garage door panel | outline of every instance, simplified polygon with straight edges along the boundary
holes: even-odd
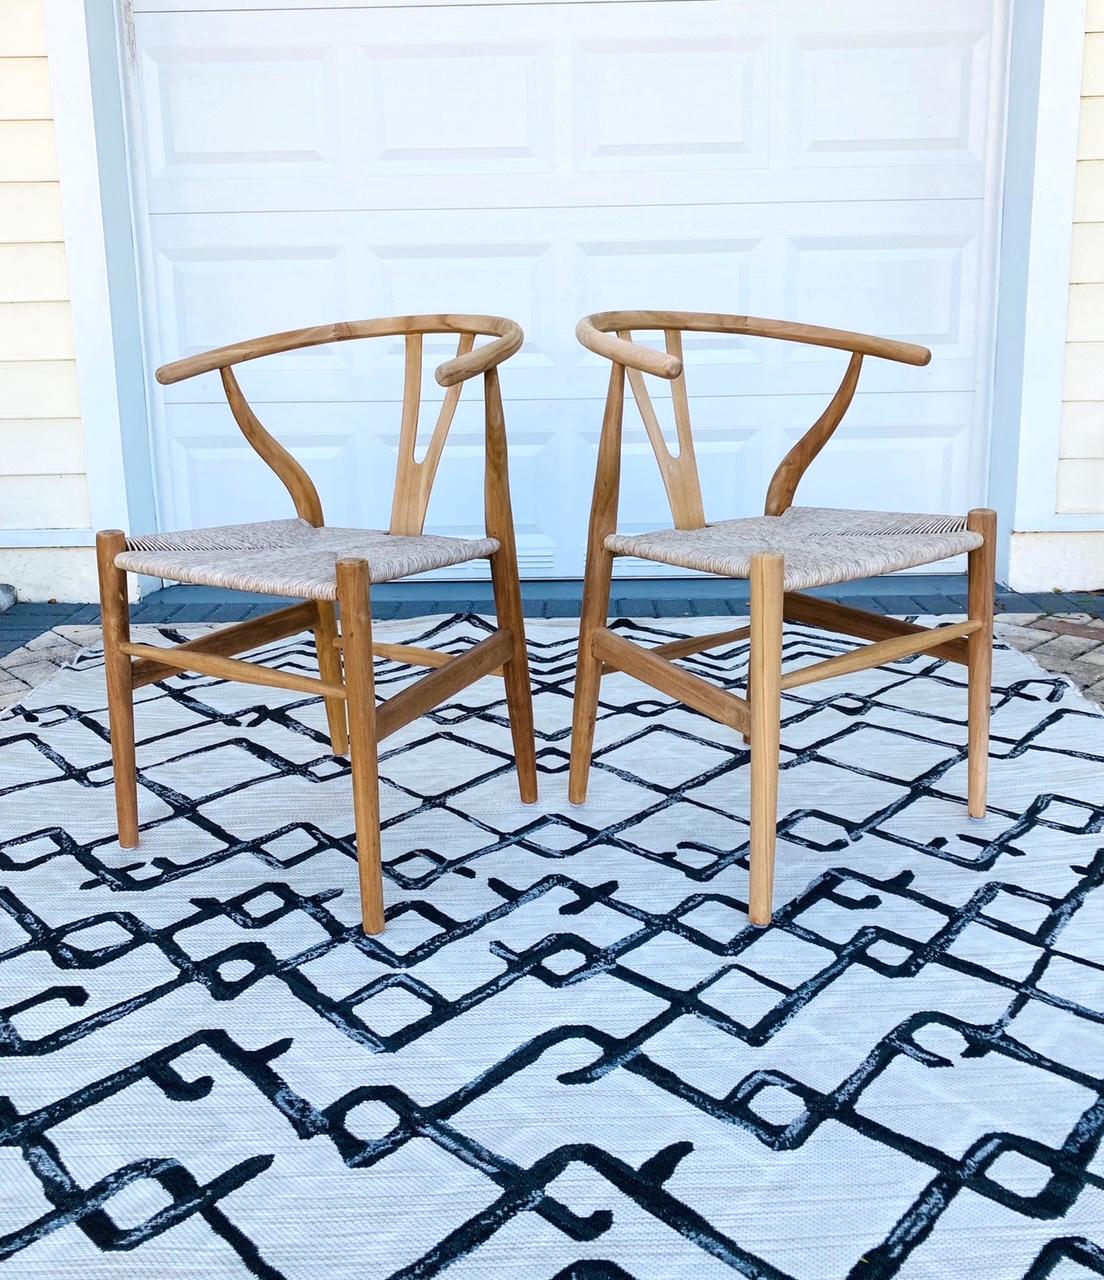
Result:
[[[139,105],[151,128],[148,180],[152,209],[411,209],[924,197],[934,188],[958,198],[983,195],[990,84],[989,0],[969,0],[952,19],[944,6],[887,5],[873,29],[853,30],[854,0],[829,6],[661,3],[338,9],[260,13],[138,14]],[[432,43],[410,39],[421,29],[432,32]]]
[[[811,504],[913,508],[919,483],[928,510],[961,510],[960,476],[969,458],[972,399],[967,393],[916,396],[860,394],[830,447],[818,457],[801,486],[800,501]],[[603,403],[597,398],[551,403],[519,401],[508,406],[511,473],[520,547],[533,572],[572,572],[582,551]],[[395,404],[301,404],[266,405],[263,421],[311,471],[331,523],[383,525],[389,516],[400,419]],[[205,525],[233,519],[266,519],[292,514],[287,494],[241,438],[225,405],[175,405],[168,414],[174,526]],[[809,396],[769,397],[703,398],[695,405],[695,435],[707,515],[714,519],[759,513],[771,471],[819,412],[821,401]],[[427,524],[430,532],[463,535],[478,527],[482,511],[482,406],[462,400],[446,449]],[[666,504],[656,462],[634,407],[626,409],[621,527],[632,532],[665,524]],[[671,406],[660,400],[656,407],[666,420]],[[435,416],[424,408],[426,424]]]
[[[390,245],[382,228],[372,251],[379,291],[362,299],[360,309],[384,315],[436,313],[442,311],[502,315],[518,320],[526,335],[523,347],[511,360],[511,370],[528,377],[536,370],[551,376],[557,364],[562,339],[548,313],[560,276],[556,244],[531,234],[513,241],[509,235],[500,242],[481,233],[478,240],[465,238],[466,227],[458,227],[455,240],[411,244],[412,236],[402,243],[402,227],[390,227]],[[436,363],[455,355],[456,338],[426,338],[426,351]],[[361,234],[372,236],[372,228],[364,227]],[[514,233],[525,230],[518,219]]]
[[[512,315],[525,327],[525,346],[502,370],[522,571],[571,576],[582,569],[590,489],[609,366],[575,341],[575,321],[590,311],[632,307],[780,316],[928,344],[934,361],[922,369],[869,359],[848,421],[802,487],[801,501],[956,511],[982,498],[989,299],[1003,30],[999,0],[729,0],[465,5],[158,0],[136,6],[137,61],[131,92],[148,226],[144,289],[151,365],[264,332],[366,316],[454,310]],[[298,351],[242,367],[241,384],[262,418],[313,470],[332,523],[386,524],[398,437],[404,342],[388,339]],[[707,511],[714,519],[759,512],[773,466],[826,405],[847,366],[845,352],[719,335],[687,334],[684,345]],[[180,526],[286,513],[288,501],[239,439],[214,374],[151,392],[163,524]],[[465,387],[427,526],[436,533],[470,534],[482,516],[482,385]],[[661,482],[635,410],[627,409],[622,527],[655,528],[668,520]],[[432,371],[456,351],[453,338],[428,336],[423,349],[423,414],[430,423],[442,395]],[[670,385],[651,387],[661,414],[670,416]]]
[[[717,35],[695,39],[615,39],[575,42],[569,91],[575,106],[573,125],[575,167],[581,172],[675,169],[682,171],[722,167],[743,170],[768,165],[768,129],[769,43],[765,37],[727,38]]]
[[[185,214],[235,213],[246,208],[279,213],[292,209],[324,213],[335,209],[364,208],[386,211],[450,210],[556,209],[575,204],[616,208],[630,218],[641,205],[679,206],[686,209],[717,204],[868,200],[903,201],[925,200],[935,191],[949,199],[981,199],[982,173],[967,165],[875,169],[840,165],[804,172],[793,168],[775,173],[754,169],[665,173],[652,163],[639,172],[575,172],[567,179],[489,173],[474,177],[468,174],[450,174],[446,193],[440,176],[416,175],[368,184],[354,177],[339,177],[318,185],[295,178],[232,176],[150,182],[150,213]]]
[[[540,42],[487,41],[471,41],[458,48],[451,44],[416,45],[392,50],[360,48],[372,100],[363,103],[371,135],[366,161],[382,177],[412,173],[441,175],[493,168],[515,173],[546,171],[552,167],[553,119],[549,106],[552,95],[552,63],[550,47]]]
[[[984,165],[987,134],[989,33],[984,22],[975,28],[951,32],[936,30],[862,34],[847,32],[802,34],[791,38],[789,52],[792,96],[787,158],[792,165],[820,168],[852,162],[857,155],[868,155],[880,165],[921,166],[943,164]]]
[[[328,46],[222,47],[215,42],[181,46],[169,34],[166,43],[142,49],[142,80],[149,88],[142,98],[147,127],[147,160],[151,182],[192,177],[210,181],[226,175],[286,177],[317,182],[338,177],[345,159],[340,122],[340,71],[336,49]]]
[[[859,393],[831,444],[814,462],[799,489],[799,501],[807,505],[848,506],[912,510],[920,492],[926,509],[951,512],[962,507],[961,476],[968,469],[971,434],[972,396],[961,394],[916,395]],[[761,513],[770,474],[819,413],[824,402],[813,396],[760,397],[701,398],[695,405],[695,438],[707,518],[717,519]],[[646,442],[634,408],[626,412],[626,437],[639,440],[644,462]]]
[[[262,420],[307,468],[319,489],[328,524],[384,528],[389,520],[399,438],[397,405],[308,404],[267,405]],[[165,527],[202,527],[226,522],[290,517],[294,512],[287,492],[242,438],[225,404],[171,406],[166,415],[167,473],[172,482],[164,497]],[[573,521],[585,522],[583,490],[589,489],[589,476],[579,481],[571,448],[576,440],[548,406],[522,404],[509,415],[510,466],[520,562],[524,571],[539,574],[562,572],[570,557],[565,555],[558,523],[566,506]],[[426,532],[456,536],[482,536],[484,443],[481,404],[460,402],[427,516]],[[600,422],[601,405],[590,405],[586,426]],[[560,508],[549,507],[549,492],[562,494]],[[423,411],[428,425],[435,418],[428,408]]]
[[[901,210],[889,202],[843,205],[638,210],[629,225],[617,210],[457,212],[445,228],[434,214],[212,215],[202,219],[154,218],[158,361],[176,358],[264,331],[371,315],[447,310],[499,313],[516,317],[526,331],[526,344],[503,373],[506,395],[520,398],[603,395],[609,367],[574,340],[579,315],[606,308],[649,307],[790,316],[930,344],[936,357],[926,370],[868,360],[863,385],[872,390],[938,391],[971,388],[976,377],[980,210],[960,202],[929,201]],[[842,374],[841,353],[806,346],[688,333],[685,342],[691,392],[703,395],[832,393]],[[396,400],[401,394],[402,344],[373,341],[275,357],[247,368],[242,382],[255,400]],[[217,379],[208,377],[165,389],[172,402],[222,397]],[[427,388],[432,367],[454,354],[451,339],[429,338],[426,346]],[[824,228],[824,235],[790,234],[811,227]]]
[[[782,311],[810,323],[837,324],[845,313],[847,326],[866,333],[884,331],[888,316],[893,316],[893,337],[928,346],[944,360],[972,361],[977,351],[976,301],[979,282],[979,244],[975,237],[900,234],[891,236],[803,237],[787,241],[786,302]],[[788,347],[788,362],[832,360],[827,349],[813,347]]]
[[[359,273],[355,258],[340,243],[311,242],[245,246],[224,244],[182,245],[156,254],[157,291],[162,303],[157,316],[159,362],[177,359],[250,337],[301,327],[310,322],[326,322],[352,314],[358,305],[353,284]],[[353,375],[359,353],[349,345],[320,347],[267,357],[264,367],[274,375],[295,377],[303,373]],[[310,299],[310,315],[305,317],[304,300]],[[185,397],[191,384],[178,384]],[[209,389],[221,391],[214,377]]]
[[[227,410],[220,412],[190,413],[186,424],[170,413],[168,423],[168,448],[173,483],[171,519],[164,522],[174,527],[204,527],[225,523],[229,511],[233,522],[290,517],[295,513],[285,489],[243,439]],[[381,441],[337,423],[327,432],[316,423],[306,424],[301,408],[298,414],[267,414],[278,422],[279,438],[301,461],[327,495],[333,513],[355,509],[362,489],[373,487],[373,480],[387,464],[387,450]]]

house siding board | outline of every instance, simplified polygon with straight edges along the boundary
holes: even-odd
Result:
[[[72,322],[68,302],[60,301],[22,302],[0,303],[0,360],[7,361],[65,360],[74,358]]]
[[[85,475],[0,475],[0,542],[3,529],[87,527],[89,518],[87,487]]]
[[[1104,223],[1078,223],[1073,230],[1073,238],[1071,268],[1071,284],[1088,283],[1095,283],[1104,279]]]
[[[14,243],[0,243],[0,304],[63,302],[68,298],[68,279],[64,246],[59,242],[33,243],[18,242]]]
[[[1059,464],[1056,480],[1056,511],[1069,515],[1104,513],[1104,0],[1090,0],[1087,11],[1082,83],[1082,100],[1078,154],[1077,195],[1071,264],[1064,395]]]
[[[45,120],[51,118],[50,92],[46,58],[5,58],[0,78],[0,118],[8,121],[27,120]]]
[[[88,528],[90,516],[58,178],[58,168],[41,0],[2,0],[3,17],[0,21],[0,581],[12,582],[23,599],[86,596],[94,581],[91,549],[51,547],[51,530]],[[4,547],[4,529],[41,531],[42,547]]]
[[[0,58],[19,57],[45,57],[46,52],[44,27],[41,0],[4,0],[3,21],[0,25]]]
[[[22,419],[0,420],[0,456],[5,456],[5,475],[86,474],[82,425],[78,418],[53,419]]]
[[[61,244],[63,237],[59,188],[56,183],[0,183],[0,243],[15,247],[26,244]]]

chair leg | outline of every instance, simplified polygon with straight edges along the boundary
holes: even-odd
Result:
[[[573,707],[572,741],[569,780],[569,801],[574,804],[582,804],[586,801],[596,724],[602,669],[602,662],[593,655],[592,643],[595,630],[605,626],[608,618],[613,562],[613,555],[602,546],[593,546],[588,558],[584,584]]]
[[[751,769],[749,918],[753,924],[763,926],[771,923],[776,839],[780,731],[784,556],[773,552],[753,555],[750,576],[750,659]]]
[[[752,699],[752,684],[751,657],[749,651],[748,668],[745,683],[745,698],[750,706]],[[751,741],[750,726],[749,727],[749,732],[742,734],[742,739],[745,744],[750,745]]]
[[[378,757],[376,733],[369,567],[365,560],[339,560],[336,565],[337,587],[344,637],[344,667],[359,879],[363,928],[366,935],[383,932],[384,920],[379,800]]]
[[[337,638],[336,611],[334,605],[327,601],[317,601],[317,622],[313,631],[315,641],[320,674],[323,680],[335,684],[342,684],[342,664],[341,655],[335,642]],[[344,755],[348,750],[348,733],[345,701],[339,698],[326,698],[325,705],[332,751],[334,755]]]
[[[996,540],[996,512],[990,509],[974,509],[968,513],[967,528],[983,536],[982,545],[968,555],[968,605],[969,617],[982,623],[981,628],[967,637],[968,704],[968,813],[971,818],[980,819],[986,816],[991,699]]]
[[[139,842],[132,672],[132,659],[118,647],[129,642],[130,636],[126,573],[115,566],[116,556],[125,550],[125,535],[120,530],[108,530],[97,533],[96,548],[104,645],[109,720],[119,841],[122,848],[134,848]]]
[[[532,702],[532,691],[528,663],[520,585],[515,556],[505,555],[501,550],[490,559],[492,583],[499,626],[511,631],[513,651],[503,670],[520,797],[523,803],[532,804],[538,800],[538,789]]]

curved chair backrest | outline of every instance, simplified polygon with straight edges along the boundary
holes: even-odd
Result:
[[[393,317],[331,324],[267,335],[191,356],[158,368],[157,381],[167,385],[218,369],[232,414],[247,441],[285,485],[301,518],[318,527],[324,523],[320,496],[305,469],[261,424],[242,392],[233,370],[236,364],[270,355],[319,345],[373,337],[401,336],[405,337],[405,372],[398,457],[390,533],[416,535],[422,532],[435,475],[464,382],[478,374],[497,379],[496,366],[519,350],[524,337],[519,324],[503,317],[459,314],[442,314]],[[422,460],[415,457],[420,409],[423,339],[426,334],[453,333],[458,335],[457,355],[441,364],[435,372],[437,382],[447,390]],[[500,406],[497,381],[488,400],[488,413]],[[495,340],[475,349],[476,336],[490,336]]]
[[[932,353],[922,346],[848,331],[747,316],[671,311],[609,311],[586,316],[577,324],[576,335],[586,348],[613,361],[606,417],[608,426],[614,416],[619,433],[624,378],[626,374],[661,472],[676,529],[698,528],[706,524],[692,433],[683,362],[682,339],[683,332],[709,332],[778,339],[847,351],[852,354],[842,381],[824,412],[787,454],[774,472],[766,498],[765,515],[779,515],[790,506],[802,475],[832,435],[851,403],[865,355],[921,366],[928,364]],[[643,376],[647,373],[670,380],[679,453],[672,454],[661,428]],[[666,352],[642,346],[631,338],[634,329],[664,331]]]

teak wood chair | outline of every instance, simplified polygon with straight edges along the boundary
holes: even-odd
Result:
[[[521,799],[536,802],[537,785],[531,697],[508,476],[506,433],[497,366],[518,350],[524,337],[517,323],[500,317],[453,314],[408,316],[329,325],[275,334],[183,359],[156,371],[164,385],[218,369],[232,414],[247,441],[287,488],[297,518],[139,537],[112,530],[98,533],[97,543],[112,752],[120,845],[133,848],[139,841],[133,690],[182,670],[319,695],[325,702],[332,751],[350,754],[362,918],[365,933],[379,933],[384,928],[377,743],[480,678],[496,672],[504,679]],[[239,387],[233,366],[262,356],[351,339],[402,336],[405,343],[405,371],[396,478],[389,530],[326,528],[318,492],[303,467],[261,424]],[[373,642],[370,585],[479,558],[488,558],[499,625],[494,633],[458,657],[417,647]],[[126,573],[296,598],[305,601],[168,649],[130,641]],[[464,382],[481,373],[485,392],[485,539],[430,536],[422,533],[432,486]],[[436,379],[447,390],[423,457],[416,459],[424,334],[457,334],[457,355],[437,368]],[[232,656],[305,630],[313,630],[321,678],[279,670]],[[376,707],[372,656],[432,668],[430,673]],[[479,334],[494,340],[474,348]]]
[[[839,425],[854,396],[864,356],[922,366],[930,361],[930,351],[918,345],[845,331],[746,316],[659,311],[612,311],[585,317],[576,328],[581,344],[612,362],[591,509],[574,708],[569,797],[577,805],[586,799],[602,674],[620,670],[743,734],[751,755],[749,917],[758,926],[771,921],[775,855],[782,691],[926,652],[968,667],[968,813],[983,818],[986,806],[995,560],[995,513],[985,508],[954,517],[793,507],[798,482]],[[708,523],[704,515],[683,363],[682,334],[688,331],[780,339],[850,352],[842,382],[822,414],[784,457],[770,480],[763,516]],[[606,627],[614,558],[621,554],[750,581],[750,626],[643,649]],[[927,628],[801,594],[805,590],[930,563],[968,552],[968,621],[937,628]],[[624,390],[626,376],[660,468],[675,528],[632,535],[617,533]],[[784,673],[781,666],[784,619],[873,642],[847,653]],[[750,640],[746,698],[717,687],[673,663],[677,659],[746,638]],[[670,379],[678,453],[669,449],[642,375]],[[640,345],[631,339],[635,329],[665,333],[665,352]]]

